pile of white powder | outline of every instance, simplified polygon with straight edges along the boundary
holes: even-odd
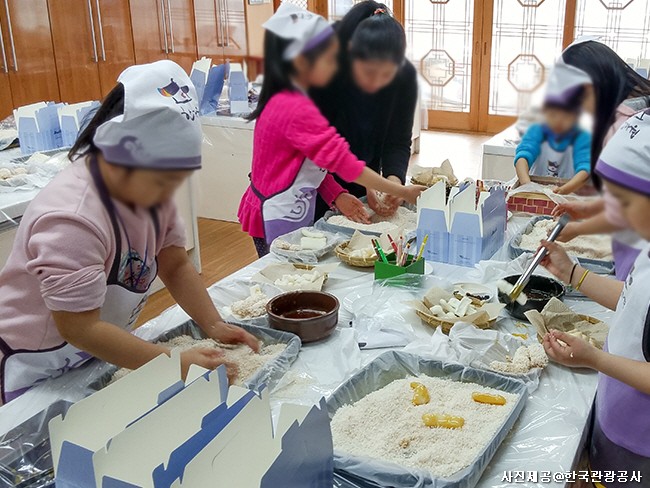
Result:
[[[493,438],[514,407],[519,396],[471,383],[462,383],[439,378],[422,376],[397,380],[363,398],[354,404],[341,407],[331,421],[331,425],[335,449],[356,456],[363,456],[398,464],[408,468],[417,468],[429,471],[433,476],[448,477],[471,464],[477,456]],[[421,419],[423,414],[449,415],[462,417],[465,422],[461,429],[434,428],[426,427]],[[413,391],[410,387],[412,380],[426,385],[430,395],[430,403],[416,407],[412,403]],[[506,405],[500,406],[476,403],[472,398],[472,392],[499,394],[506,398]]]
[[[238,365],[239,374],[234,383],[236,385],[241,385],[268,362],[274,359],[285,350],[287,344],[275,344],[262,346],[260,350],[259,354],[255,354],[247,345],[232,345],[222,344],[210,339],[196,339],[190,336],[185,335],[172,338],[171,340],[161,343],[170,348],[182,351],[195,348],[221,349],[224,354],[224,360]],[[110,384],[129,374],[133,370],[122,368],[117,371],[111,379]]]
[[[609,261],[613,260],[611,249],[611,237],[604,235],[589,235],[576,237],[567,243],[560,243],[569,254],[578,257],[600,260]],[[529,251],[536,251],[539,247],[541,241],[546,239],[557,223],[551,219],[544,219],[536,222],[530,233],[524,234],[521,239],[519,247]]]
[[[407,233],[414,230],[417,226],[417,217],[416,212],[410,210],[405,207],[399,207],[396,213],[390,217],[382,217],[376,214],[365,205],[366,210],[370,216],[371,224],[364,224],[355,222],[342,215],[334,215],[327,220],[328,223],[337,226],[379,233],[393,233],[400,229]]]

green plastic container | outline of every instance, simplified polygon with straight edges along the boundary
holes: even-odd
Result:
[[[376,280],[386,280],[406,274],[413,274],[424,275],[425,269],[425,260],[422,258],[417,261],[413,261],[414,256],[409,256],[406,266],[402,267],[396,265],[396,256],[393,254],[387,256],[388,264],[380,260],[375,262],[374,272]]]

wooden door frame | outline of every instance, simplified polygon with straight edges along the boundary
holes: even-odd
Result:
[[[471,80],[470,85],[470,112],[462,112],[440,111],[428,110],[428,128],[433,129],[476,132],[479,128],[479,91],[481,88],[481,43],[486,5],[487,3],[492,8],[492,0],[475,0],[474,6],[472,42]],[[405,0],[395,0],[395,5],[400,4],[403,17],[405,10]],[[491,19],[492,14],[490,9],[488,9],[490,18]]]
[[[328,17],[328,0],[307,0],[307,9],[312,12],[319,14],[327,19]],[[273,0],[274,11],[276,11],[282,2],[282,0]]]

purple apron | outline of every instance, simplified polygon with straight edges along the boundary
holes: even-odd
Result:
[[[592,446],[597,447],[592,464],[593,470],[599,470],[601,465],[611,466],[617,458],[620,462],[617,470],[628,471],[646,469],[644,473],[646,480],[650,477],[650,395],[641,392],[630,386],[606,375],[600,373],[596,402],[596,424]],[[606,349],[609,353],[638,361],[650,361],[650,289],[647,285],[650,281],[650,247],[646,247],[639,255],[626,280],[608,336]],[[620,455],[623,449],[632,452],[630,456],[616,456],[617,448]],[[603,452],[603,446],[612,445],[610,452]]]
[[[274,239],[293,231],[313,224],[316,207],[317,191],[327,174],[326,170],[318,167],[310,159],[305,159],[293,182],[288,188],[270,196],[264,196],[257,190],[251,180],[251,189],[262,202],[262,218],[264,223],[265,241],[270,245]]]
[[[637,258],[641,250],[648,243],[631,230],[625,230],[613,234],[612,239],[612,249],[615,265],[615,272],[616,278],[620,281],[625,281]]]

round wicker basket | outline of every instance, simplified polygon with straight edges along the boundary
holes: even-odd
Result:
[[[363,258],[350,256],[347,250],[349,241],[343,243],[336,247],[335,253],[340,260],[345,263],[353,267],[368,268],[374,267],[375,262],[377,261],[377,257],[369,258]]]

